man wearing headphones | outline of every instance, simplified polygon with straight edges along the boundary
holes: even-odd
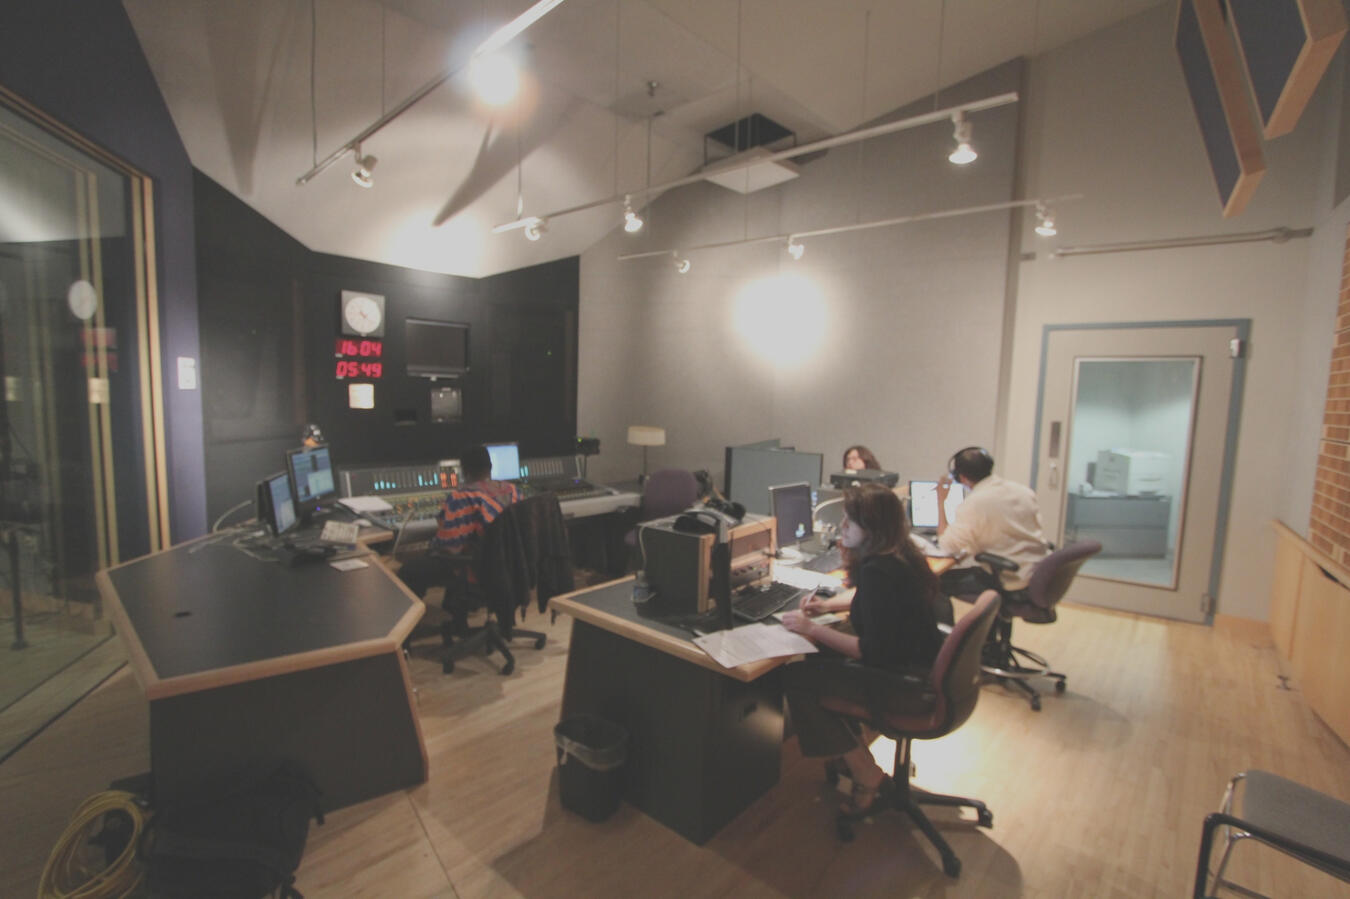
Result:
[[[1018,570],[1002,574],[1004,589],[1015,590],[1026,587],[1032,567],[1050,551],[1043,534],[1037,498],[1030,488],[993,475],[994,459],[984,448],[973,446],[958,451],[949,462],[949,474],[938,483],[938,543],[941,549],[957,558],[960,564],[942,575],[941,588],[949,595],[976,594],[991,586],[992,575],[973,561],[978,553],[991,552],[1018,563]],[[962,484],[969,492],[950,523],[946,517],[946,498],[953,481]]]

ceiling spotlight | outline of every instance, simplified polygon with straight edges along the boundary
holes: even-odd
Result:
[[[804,253],[804,246],[796,241],[795,238],[790,237],[787,246],[787,251],[794,260],[800,260]]]
[[[1048,207],[1042,204],[1038,204],[1036,210],[1037,220],[1037,224],[1034,229],[1037,234],[1044,237],[1051,237],[1057,235],[1057,230],[1052,212]]]
[[[691,268],[691,263],[689,259],[676,254],[674,260],[674,267],[678,274],[687,274]]]
[[[502,51],[483,54],[476,54],[471,58],[469,76],[476,93],[483,102],[491,106],[502,106],[514,99],[519,89],[520,75],[515,61]]]
[[[631,203],[631,197],[625,197],[624,224],[625,231],[629,233],[636,233],[643,227],[644,221],[633,209]]]
[[[359,143],[355,148],[356,167],[351,176],[353,181],[358,185],[364,188],[371,188],[373,184],[373,170],[377,163],[377,158],[372,155],[362,156]]]
[[[950,162],[957,165],[966,165],[976,160],[978,155],[971,144],[971,124],[965,117],[964,111],[957,111],[952,117],[956,147],[948,156]]]
[[[535,218],[524,226],[524,235],[528,240],[533,242],[539,240],[547,229],[547,221],[542,219]]]

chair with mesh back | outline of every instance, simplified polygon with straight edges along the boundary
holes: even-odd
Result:
[[[1224,875],[1234,849],[1243,840],[1254,839],[1343,881],[1350,882],[1350,804],[1269,772],[1252,769],[1238,774],[1229,781],[1220,812],[1209,814],[1204,822],[1193,892],[1194,899],[1212,896],[1222,888],[1258,897],[1262,895],[1225,879]],[[1226,831],[1225,847],[1212,881],[1209,867],[1215,835],[1221,827]]]

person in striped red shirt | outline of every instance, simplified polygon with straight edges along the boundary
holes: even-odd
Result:
[[[520,499],[515,484],[491,479],[491,461],[486,447],[478,445],[465,452],[461,458],[462,484],[448,491],[437,515],[438,529],[430,541],[432,552],[417,558],[410,559],[399,568],[398,576],[418,597],[423,596],[431,586],[444,584],[456,569],[437,553],[467,554],[472,552],[486,528],[506,507]],[[475,580],[471,569],[467,572],[471,581]]]

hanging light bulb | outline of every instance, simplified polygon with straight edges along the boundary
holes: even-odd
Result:
[[[978,156],[971,143],[971,123],[966,119],[963,111],[957,111],[952,117],[956,147],[948,156],[950,162],[957,165],[966,165],[976,160]]]
[[[377,158],[372,155],[362,156],[360,145],[355,146],[356,167],[351,176],[353,181],[358,185],[364,188],[373,188],[373,170],[377,163]]]
[[[678,274],[687,274],[691,268],[691,261],[686,257],[680,257],[677,252],[674,259],[674,267]]]
[[[804,253],[804,246],[796,241],[794,237],[790,237],[787,246],[787,251],[794,260],[800,260]]]
[[[629,233],[636,233],[643,227],[644,221],[633,209],[631,203],[631,197],[625,197],[624,225],[625,231]]]
[[[523,230],[526,238],[532,242],[540,240],[548,225],[547,220],[535,218],[525,225]]]
[[[1037,220],[1037,224],[1034,229],[1037,234],[1044,237],[1051,237],[1057,235],[1057,229],[1054,220],[1053,214],[1049,208],[1042,204],[1038,204],[1036,210]]]

